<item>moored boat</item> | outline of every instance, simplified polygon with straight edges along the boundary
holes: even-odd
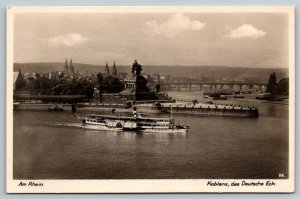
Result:
[[[255,118],[259,117],[259,112],[257,108],[253,106],[252,107],[248,106],[229,105],[219,104],[214,104],[214,103],[210,101],[206,103],[201,103],[195,102],[197,103],[189,102],[183,102],[167,103],[163,103],[162,106],[166,112],[171,112],[171,111],[175,114],[180,114],[199,115],[225,116],[242,117],[250,117]]]
[[[133,105],[133,108],[135,108],[139,110],[140,111],[150,113],[161,113],[165,112],[162,107],[160,103],[156,102],[157,103],[135,103],[135,105]]]

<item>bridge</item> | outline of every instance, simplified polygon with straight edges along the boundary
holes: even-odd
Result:
[[[267,86],[267,83],[261,83],[263,82],[258,83],[242,82],[236,82],[218,81],[205,81],[201,82],[177,82],[165,83],[161,85],[162,88],[166,90],[170,90],[175,87],[179,92],[181,89],[182,88],[187,88],[188,92],[192,90],[192,87],[198,87],[201,92],[204,86],[206,86],[210,88],[210,90],[217,89],[223,89],[225,85],[231,89],[235,88],[233,87],[237,87],[241,90],[245,86],[251,89],[255,87],[261,90]]]

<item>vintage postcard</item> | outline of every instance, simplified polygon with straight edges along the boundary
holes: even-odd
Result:
[[[170,6],[134,7],[24,7],[12,6],[7,8],[7,169],[7,193],[159,193],[230,192],[294,192],[295,166],[295,12],[293,6],[233,7]]]

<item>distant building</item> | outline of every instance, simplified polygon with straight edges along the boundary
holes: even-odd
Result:
[[[125,83],[125,88],[128,89],[132,90],[134,89],[135,91],[136,85],[136,77],[134,73],[129,73],[131,74],[126,74],[125,78],[123,80],[124,85]]]
[[[13,72],[13,89],[14,91],[21,87],[25,85],[25,82],[22,74],[20,68],[18,72]]]
[[[27,72],[26,73],[25,72],[23,76],[24,78],[26,80],[30,79],[31,75],[31,73]]]
[[[58,77],[61,78],[65,75],[64,74],[63,71],[58,71],[57,74]]]
[[[28,73],[24,73],[24,75],[22,75],[24,80],[29,81],[34,79],[38,79],[36,78],[40,75],[39,74],[35,72],[30,73],[26,72]]]
[[[129,78],[125,78],[125,80],[123,81],[125,85],[125,88],[135,88],[136,86],[136,80],[134,79]]]
[[[69,73],[69,75],[74,75],[75,74],[74,69],[74,67],[72,63],[72,57],[70,60]]]
[[[13,89],[15,92],[16,88],[16,84],[19,74],[19,72],[13,72]]]
[[[52,72],[49,71],[48,73],[44,73],[43,76],[48,79],[50,80],[51,79],[56,79],[56,72],[52,71]],[[25,74],[24,75],[25,77]]]
[[[111,74],[113,77],[117,77],[118,73],[117,75],[117,71],[116,66],[114,61]]]
[[[107,61],[105,66],[104,73],[105,76],[110,76],[110,73]]]
[[[65,77],[67,77],[74,76],[75,74],[74,70],[75,71],[72,61],[72,59],[70,59],[70,63],[69,65],[67,60],[68,59],[66,59],[63,72]]]
[[[66,76],[69,72],[68,63],[66,58],[64,68],[64,73]]]

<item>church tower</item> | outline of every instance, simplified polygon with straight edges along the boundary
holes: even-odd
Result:
[[[110,74],[109,68],[108,67],[108,63],[106,61],[106,65],[104,70],[104,74],[107,76],[111,75]]]
[[[113,65],[112,72],[111,72],[113,77],[117,77],[117,71],[116,66],[114,61]]]
[[[68,67],[67,58],[65,61],[64,70],[64,74],[67,75],[69,71],[68,72]]]
[[[72,57],[70,60],[70,65],[69,69],[70,75],[74,75],[74,67],[72,63]]]

